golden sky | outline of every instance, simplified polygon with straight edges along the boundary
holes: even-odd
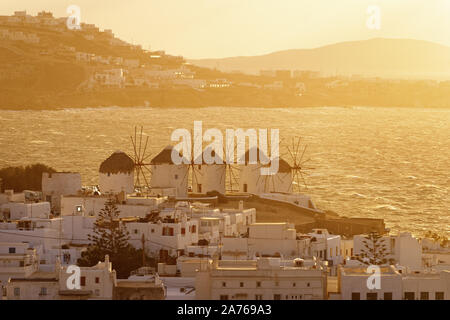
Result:
[[[0,0],[0,15],[10,15],[16,10],[26,10],[33,15],[41,10],[53,11],[56,16],[67,16],[66,9],[71,3],[81,7],[81,18],[83,22],[94,23],[101,28],[113,29],[116,35],[127,41],[143,45],[144,49],[161,50],[190,58],[210,58],[245,55],[258,55],[280,50],[316,47],[342,41],[359,40],[378,37],[418,39],[431,41],[450,46],[450,0],[94,0]],[[366,22],[368,18],[367,9],[371,5],[378,5],[381,10],[381,28],[377,30],[367,29]]]

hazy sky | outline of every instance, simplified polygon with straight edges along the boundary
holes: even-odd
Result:
[[[450,0],[68,0],[0,0],[0,14],[12,14],[14,10],[26,10],[30,13],[34,14],[41,10],[53,11],[56,16],[67,16],[66,9],[71,3],[81,7],[81,17],[83,22],[94,23],[101,28],[113,29],[116,35],[123,39],[153,50],[162,49],[171,54],[178,54],[190,58],[222,57],[244,55],[257,55],[285,49],[311,48],[341,41],[367,39],[375,37],[408,38],[433,41],[450,46]],[[365,26],[368,18],[367,9],[369,5],[378,5],[381,10],[381,30],[370,30]]]

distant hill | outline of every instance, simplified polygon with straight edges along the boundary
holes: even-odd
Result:
[[[203,67],[214,68],[227,72],[236,71],[255,74],[261,70],[268,69],[312,70],[321,72],[325,75],[331,75],[338,74],[342,75],[357,74],[372,76],[389,77],[440,78],[450,79],[450,47],[426,41],[403,39],[391,39],[377,38],[372,40],[344,42],[325,46],[313,49],[304,49],[281,51],[259,56],[247,57],[234,57],[219,59],[188,60],[193,64]]]
[[[450,108],[450,82],[406,80],[364,79],[359,78],[345,79],[334,76],[335,73],[389,73],[393,75],[449,73],[450,48],[422,41],[376,39],[368,41],[342,43],[312,50],[293,50],[257,57],[224,59],[220,66],[229,71],[240,70],[257,73],[261,69],[295,69],[324,71],[325,78],[304,73],[301,79],[288,79],[280,75],[276,78],[221,71],[194,65],[185,65],[185,58],[178,56],[171,56],[162,51],[151,52],[116,38],[110,30],[101,31],[94,25],[83,24],[80,31],[67,30],[64,18],[34,17],[42,21],[29,25],[27,18],[18,21],[0,16],[0,109],[17,110],[107,106],[192,107],[221,106],[244,107],[297,107],[330,106],[428,107]],[[174,69],[187,68],[194,79],[177,79]],[[152,75],[156,71],[173,73],[175,79],[170,79],[146,76],[149,70]],[[205,66],[214,68],[219,60],[210,60]],[[142,80],[150,81],[152,85],[144,84]],[[217,87],[217,79],[221,79],[221,85]],[[203,83],[201,87],[195,86],[198,82]],[[282,83],[273,84],[281,78]]]

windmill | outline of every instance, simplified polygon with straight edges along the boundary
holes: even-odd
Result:
[[[312,170],[315,169],[307,165],[311,158],[304,159],[305,154],[307,149],[307,145],[302,145],[302,137],[294,136],[290,144],[286,146],[287,152],[287,156],[292,176],[292,180],[293,190],[294,193],[299,193],[301,188],[302,183],[307,190],[308,186],[305,178],[308,174],[308,170]]]
[[[278,173],[271,175],[263,175],[259,174],[256,183],[257,186],[261,184],[263,193],[277,192],[296,193],[300,193],[300,185],[303,184],[307,190],[307,184],[305,178],[307,174],[306,170],[313,169],[305,164],[311,159],[303,160],[308,146],[302,146],[300,137],[293,137],[290,144],[289,144],[284,147],[285,151],[282,156],[278,158],[279,164]],[[258,166],[252,170],[259,170],[264,167],[268,167],[272,164],[262,164],[260,159]],[[284,145],[282,140],[282,145]]]
[[[133,147],[134,155],[133,159],[135,168],[135,188],[141,193],[143,189],[147,191],[151,189],[149,182],[151,178],[146,176],[151,176],[151,166],[149,160],[152,154],[147,154],[147,149],[149,137],[147,136],[144,143],[143,138],[143,128],[141,125],[139,133],[137,127],[135,127],[134,138],[133,135],[130,136]]]
[[[186,155],[181,154],[183,157],[188,159],[189,160],[189,164],[187,164],[188,168],[182,180],[182,185],[188,178],[188,186],[190,181],[192,186],[197,185],[199,181],[198,175],[202,176],[203,175],[199,169],[197,164],[195,164],[196,161],[194,153],[193,146],[191,148],[190,157],[186,157],[188,156]],[[190,173],[190,178],[189,176]]]
[[[225,190],[229,193],[233,193],[239,191],[239,174],[235,171],[242,171],[239,167],[234,165],[234,156],[238,157],[236,149],[238,148],[234,145],[234,141],[228,141],[227,147],[223,146],[223,159],[225,167],[220,176],[220,183],[225,182]],[[233,148],[233,158],[228,159],[231,155],[231,148]]]
[[[268,168],[272,165],[268,156],[264,153],[260,153],[259,147],[257,148],[258,156],[258,163],[256,167],[252,169],[253,174],[257,176],[256,185],[258,192],[266,193],[275,192],[292,192],[292,184],[291,169],[288,163],[280,157],[278,156],[277,160],[279,165],[277,172],[271,175],[264,175],[260,172],[262,168]],[[264,157],[263,159],[260,157]]]
[[[202,176],[203,175],[198,168],[198,165],[194,163],[194,159],[192,155],[191,157],[191,160],[189,164],[187,165],[188,167],[188,169],[182,180],[182,183],[184,183],[186,179],[190,179],[187,181],[191,182],[191,184],[192,186],[198,184],[199,182],[199,180],[198,175]],[[189,176],[190,173],[190,178]]]

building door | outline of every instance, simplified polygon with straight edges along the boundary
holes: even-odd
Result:
[[[159,256],[159,260],[162,262],[166,262],[168,259],[169,253],[168,255],[168,250],[162,249],[161,248]]]

